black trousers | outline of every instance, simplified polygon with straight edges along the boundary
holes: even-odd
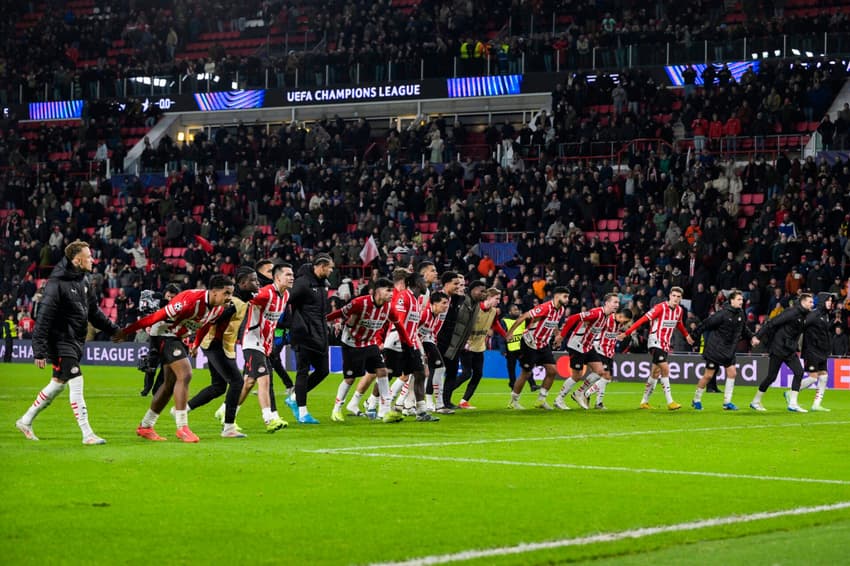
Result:
[[[189,407],[193,410],[210,402],[226,393],[225,400],[225,423],[234,423],[239,399],[244,382],[243,378],[235,360],[226,356],[221,345],[212,345],[204,351],[208,359],[211,378],[211,384],[197,393],[188,403]]]
[[[469,401],[474,394],[483,376],[484,352],[478,352],[464,351],[461,355],[461,361],[463,368],[460,378],[455,387],[459,388],[464,382],[469,381],[462,399]]]
[[[11,363],[12,359],[13,341],[12,339],[5,339],[4,360],[5,363]]]
[[[296,402],[299,407],[306,406],[307,402],[307,393],[312,390],[322,382],[327,376],[329,371],[327,350],[323,351],[317,351],[296,346],[296,362],[297,368],[295,386]],[[311,365],[313,369],[312,374],[310,370]]]
[[[275,373],[277,373],[286,388],[289,389],[293,387],[293,383],[282,362],[281,355],[284,347],[283,343],[275,344],[269,360]]]
[[[454,390],[457,386],[459,358],[449,358],[444,356],[445,370],[443,396],[444,405],[448,407],[452,406],[451,397]]]
[[[801,364],[799,357],[795,352],[785,357],[782,357],[771,354],[769,358],[768,372],[758,387],[761,392],[766,392],[778,375],[780,368],[783,363],[793,372],[792,391],[799,391],[801,387],[801,382],[803,378],[804,370]]]

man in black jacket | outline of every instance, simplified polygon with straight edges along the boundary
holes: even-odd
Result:
[[[817,308],[811,311],[806,317],[802,348],[802,355],[808,375],[801,383],[801,389],[807,388],[813,384],[817,383],[817,389],[811,410],[817,412],[829,412],[829,410],[821,405],[828,379],[827,364],[827,359],[832,349],[832,326],[831,322],[832,312],[835,302],[835,297],[832,293],[822,292],[817,295],[818,299]],[[789,397],[795,392],[788,392]]]
[[[469,285],[467,295],[462,292],[451,295],[449,308],[446,319],[438,336],[438,348],[444,359],[446,371],[444,384],[443,397],[444,407],[453,410],[459,407],[451,402],[452,394],[457,385],[458,371],[460,357],[467,340],[473,329],[478,310],[478,303],[483,300],[486,285],[480,281],[474,281]]]
[[[725,388],[723,409],[734,411],[738,409],[732,402],[732,396],[736,374],[735,351],[737,344],[741,338],[751,340],[753,345],[757,345],[758,341],[746,325],[746,317],[743,311],[743,293],[734,289],[729,296],[729,301],[725,307],[700,323],[692,334],[696,338],[706,331],[710,331],[703,354],[706,364],[704,372],[697,386],[692,404],[693,409],[702,410],[702,397],[707,385],[721,366],[725,371]]]
[[[82,443],[88,445],[104,444],[105,440],[96,435],[89,424],[87,409],[83,394],[83,377],[79,368],[89,323],[111,336],[119,329],[98,307],[97,298],[88,276],[93,266],[92,254],[88,242],[74,241],[65,248],[65,255],[52,272],[46,286],[37,318],[32,342],[35,365],[42,370],[49,359],[53,365],[53,378],[40,392],[29,409],[16,423],[17,428],[30,440],[38,440],[32,429],[32,421],[43,410],[69,385],[71,406],[83,436]]]
[[[328,359],[329,335],[325,316],[329,313],[327,278],[334,270],[334,262],[328,254],[318,254],[314,259],[312,264],[306,264],[300,268],[291,292],[289,303],[291,307],[292,317],[291,339],[296,353],[296,377],[294,394],[286,401],[299,423],[306,424],[317,424],[320,422],[312,417],[307,409],[307,394],[322,382],[329,373]],[[311,365],[314,372],[309,372]]]
[[[751,409],[758,411],[766,411],[761,401],[764,394],[776,378],[783,362],[793,372],[792,391],[786,396],[788,401],[788,410],[794,412],[808,412],[797,404],[797,399],[804,372],[798,354],[798,341],[804,330],[805,320],[813,306],[813,298],[811,294],[804,293],[800,295],[798,304],[784,311],[772,319],[768,320],[758,332],[757,339],[768,342],[769,360],[768,373],[759,385],[758,390],[750,405]]]

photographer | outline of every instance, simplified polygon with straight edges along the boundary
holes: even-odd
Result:
[[[147,355],[139,359],[138,369],[145,374],[143,389],[140,391],[141,396],[146,396],[151,392],[155,394],[164,381],[163,368],[160,357],[160,347],[162,338],[150,335],[149,340],[149,350]],[[162,294],[149,290],[142,290],[139,307],[139,316],[146,316],[155,312],[166,305],[175,296],[181,291],[175,284],[168,284]]]

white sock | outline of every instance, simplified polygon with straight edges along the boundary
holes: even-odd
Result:
[[[353,413],[359,412],[359,407],[360,401],[362,397],[362,393],[355,390],[352,399],[347,406],[347,410]]]
[[[235,424],[233,423],[225,423],[223,427],[223,432],[226,433],[235,431]]]
[[[26,425],[31,425],[35,417],[43,410],[52,403],[53,399],[61,393],[65,388],[65,384],[51,379],[47,385],[40,391],[33,403],[22,417],[21,419]]]
[[[188,425],[188,410],[175,410],[175,416],[176,426],[178,429]]]
[[[299,406],[299,418],[303,418],[309,414],[309,413],[306,406]]]
[[[788,396],[788,406],[797,406],[798,404],[798,397],[799,393],[798,391],[790,390]]]
[[[602,403],[604,398],[605,393],[607,386],[611,381],[606,379],[602,379],[592,386],[597,388],[597,392],[596,403],[598,405]]]
[[[83,387],[84,385],[83,375],[68,381],[70,402],[72,410],[84,437],[93,435],[93,432],[88,421],[87,407],[83,395]]]
[[[549,390],[546,388],[541,386],[538,392],[538,400],[541,401],[545,401],[547,397]]]
[[[346,380],[342,380],[338,388],[337,395],[335,401],[334,410],[340,410],[344,403],[348,392],[352,384],[347,382]]]
[[[380,396],[379,406],[380,404],[379,416],[382,416],[390,410],[391,395],[388,378],[386,377],[380,377],[376,380]]]
[[[280,417],[279,413],[275,410],[274,409],[271,413],[272,420],[279,419],[280,419]]]
[[[403,395],[406,396],[407,388],[407,383],[402,380],[401,378],[397,378],[393,383],[390,389],[390,394],[392,399],[394,399],[401,394],[402,391],[404,391]],[[401,404],[404,401],[403,397],[399,397],[397,404]]]
[[[564,382],[557,396],[557,399],[562,400],[567,396],[576,383],[576,382],[572,377],[568,377]]]
[[[440,367],[435,370],[432,380],[434,400],[435,407],[438,409],[444,406],[442,394],[445,372],[445,368]]]
[[[425,413],[426,411],[426,404],[424,400],[422,401],[417,401],[416,404],[416,411],[418,414]]]
[[[724,404],[728,404],[732,402],[732,398],[735,384],[735,379],[728,377],[725,379],[724,398]]]
[[[757,390],[757,391],[753,399],[752,404],[757,405],[761,403],[762,398],[764,394],[761,390]]]
[[[805,389],[809,387],[813,384],[817,382],[818,380],[817,378],[809,376],[809,377],[804,378],[801,383],[801,390]]]
[[[647,379],[644,393],[642,399],[641,403],[648,403],[649,398],[652,394],[654,390],[658,380],[651,377]]]
[[[581,387],[581,392],[585,392],[588,388],[601,379],[600,375],[594,372],[590,372],[586,377],[585,375],[585,380]]]
[[[226,410],[226,403],[223,402],[220,407],[216,412],[216,413],[220,412],[224,413]]]
[[[813,402],[813,406],[818,407],[820,406],[824,396],[827,385],[828,377],[827,375],[821,375],[818,379],[817,391]]]
[[[152,428],[155,426],[159,416],[159,414],[154,412],[150,409],[148,409],[140,424],[141,427],[146,428]]]
[[[370,394],[367,399],[366,403],[365,403],[367,411],[370,410],[375,410],[378,406],[380,400],[377,396]]]
[[[404,407],[409,409],[415,407],[417,402],[415,396],[414,388],[409,385],[413,384],[410,382],[415,378],[409,377],[408,384],[407,393],[403,395],[403,403]]]
[[[672,391],[671,390],[669,377],[661,377],[659,381],[661,382],[667,403],[669,404],[674,402],[672,395]]]
[[[272,413],[271,408],[267,407],[261,408],[262,412],[262,416],[264,423],[267,423],[272,420]]]
[[[701,402],[703,395],[705,391],[705,389],[706,388],[697,386],[694,395],[693,401],[696,402]]]
[[[518,402],[520,398],[520,394],[514,393],[516,392],[511,392],[511,398],[512,402]]]

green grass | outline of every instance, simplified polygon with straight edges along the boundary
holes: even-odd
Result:
[[[5,564],[67,563],[194,564],[200,563],[361,564],[565,539],[701,520],[850,501],[850,393],[829,391],[824,404],[834,412],[799,415],[786,412],[779,390],[771,390],[764,401],[769,413],[722,413],[719,395],[705,395],[706,411],[636,411],[642,387],[634,384],[613,384],[606,398],[609,411],[513,412],[504,409],[509,394],[504,381],[485,380],[474,400],[479,409],[444,418],[438,423],[378,424],[352,417],[344,424],[330,423],[329,414],[339,377],[331,376],[311,397],[311,412],[323,422],[320,426],[293,425],[275,434],[264,433],[255,397],[249,398],[238,420],[250,437],[243,440],[219,438],[212,405],[190,413],[190,425],[202,440],[197,446],[179,443],[173,436],[173,420],[165,413],[157,429],[169,442],[152,444],[135,437],[134,430],[150,402],[138,396],[142,374],[130,368],[85,367],[87,396],[93,429],[109,441],[106,446],[83,447],[65,393],[33,425],[41,442],[27,442],[13,426],[49,376],[28,365],[0,365],[0,522],[0,552]],[[844,564],[850,545],[850,508],[608,542],[601,542],[471,560],[476,564],[547,564],[589,561],[624,564]],[[676,399],[688,405],[693,386],[673,385]],[[754,389],[738,386],[735,400],[745,408]],[[206,385],[208,372],[198,371],[191,391]],[[784,480],[780,478],[839,480],[835,484]],[[675,474],[671,471],[725,474],[729,476]],[[813,393],[801,393],[802,404],[809,406]],[[523,401],[529,407],[533,397],[526,392]]]

